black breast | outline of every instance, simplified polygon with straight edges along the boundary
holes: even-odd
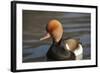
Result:
[[[47,53],[47,60],[50,61],[59,61],[63,60],[61,61],[66,60],[75,60],[75,54],[72,52],[64,49],[64,47],[56,45],[52,45]]]

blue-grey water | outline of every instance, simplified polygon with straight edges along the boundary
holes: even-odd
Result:
[[[22,41],[23,45],[23,53],[22,51],[23,57],[23,62],[39,62],[46,61],[46,54],[52,42],[52,40],[50,39],[44,41],[40,41],[39,39],[44,36],[45,32],[46,32],[45,28],[49,20],[54,19],[58,19],[62,24],[64,29],[64,33],[63,38],[73,37],[76,38],[80,39],[81,44],[82,42],[83,48],[83,59],[91,59],[91,39],[90,41],[91,37],[91,25],[90,27],[91,23],[90,24],[91,15],[88,13],[83,13],[67,12],[58,12],[42,11],[35,11],[27,10],[23,10],[23,43]]]

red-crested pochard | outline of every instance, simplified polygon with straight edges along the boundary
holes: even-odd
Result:
[[[61,23],[59,23],[61,22],[55,19],[51,20],[50,20],[47,25],[46,28],[47,33],[46,36],[45,36],[39,40],[44,40],[51,37],[53,41],[53,42],[47,53],[47,59],[52,61],[57,60],[71,60],[82,59],[82,56],[81,55],[83,51],[81,44],[75,39],[71,38],[70,39],[62,40],[63,32],[64,31]],[[78,57],[79,55],[79,59]]]

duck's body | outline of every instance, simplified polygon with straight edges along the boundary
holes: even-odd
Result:
[[[61,45],[59,45],[55,43],[53,43],[49,49],[49,51],[47,53],[47,58],[50,62],[51,61],[57,60],[55,61],[60,60],[75,60],[76,58],[74,53],[70,51],[64,49],[64,46],[60,44]]]
[[[77,55],[78,50],[77,49],[79,45],[79,43],[75,40],[73,39],[69,40],[68,38],[67,43],[66,41],[63,45],[61,44],[65,41],[62,41],[63,32],[63,28],[61,23],[57,20],[51,20],[47,25],[46,29],[47,31],[47,35],[39,40],[43,40],[46,39],[50,37],[51,37],[53,41],[53,42],[47,53],[47,59],[50,60],[74,60],[78,58],[76,57]]]

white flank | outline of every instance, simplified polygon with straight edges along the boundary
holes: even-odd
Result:
[[[80,43],[78,48],[76,48],[76,51],[75,49],[74,53],[76,57],[76,60],[81,60],[83,57],[83,49],[81,44]],[[69,44],[66,44],[65,49],[70,50],[70,49],[68,45]]]

